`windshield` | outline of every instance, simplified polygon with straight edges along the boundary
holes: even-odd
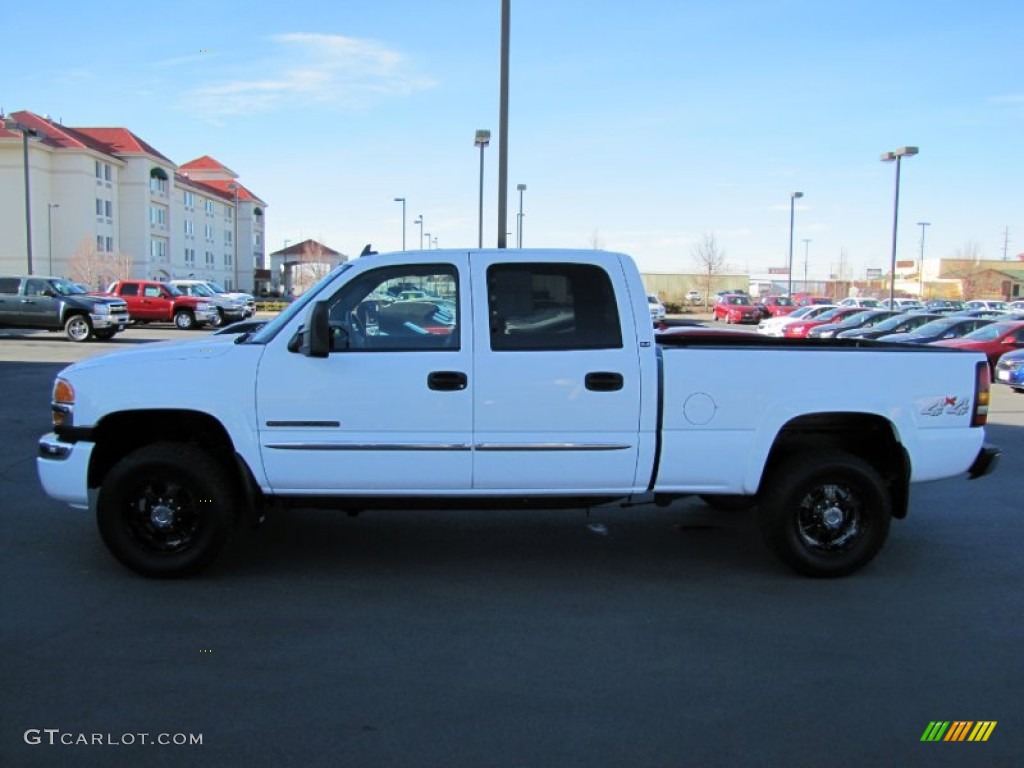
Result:
[[[995,340],[1007,332],[1018,326],[1016,323],[996,323],[981,327],[965,335],[962,339],[972,341],[991,341]]]
[[[222,286],[217,283],[213,281],[206,281],[206,285],[215,293],[229,293]]]
[[[913,331],[914,334],[927,335],[934,333],[941,333],[962,320],[960,319],[953,319],[943,318],[926,323]]]
[[[86,292],[82,287],[67,280],[63,279],[55,279],[50,281],[51,286],[59,295],[72,295],[85,294]]]
[[[787,297],[778,297],[773,299],[773,303],[778,306],[788,307],[795,305],[791,298]]]
[[[351,267],[352,263],[345,261],[321,279],[284,310],[275,318],[270,321],[252,336],[249,341],[253,343],[264,344],[271,340],[276,334],[298,314],[304,312],[308,305],[323,291],[324,287],[336,277]]]
[[[207,297],[212,297],[216,295],[207,285],[200,283],[190,285],[191,291],[196,295]]]
[[[839,324],[843,326],[856,325],[867,320],[876,313],[873,311],[865,311],[863,312],[859,312],[843,318]]]

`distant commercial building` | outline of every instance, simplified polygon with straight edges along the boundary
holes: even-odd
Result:
[[[25,110],[5,116],[0,126],[0,272],[22,274],[28,270],[30,248],[25,196],[25,152],[27,148],[32,273],[61,275],[97,288],[107,279],[132,277],[164,280],[193,277],[214,280],[229,289],[256,292],[270,283],[265,254],[265,202],[238,181],[238,174],[207,155],[179,166],[127,128],[72,128]]]

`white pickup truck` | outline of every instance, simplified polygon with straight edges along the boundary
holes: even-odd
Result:
[[[891,519],[907,515],[910,483],[991,472],[999,451],[984,442],[990,378],[984,356],[964,351],[851,341],[777,340],[759,336],[655,334],[639,270],[627,255],[599,251],[438,250],[367,256],[341,265],[272,321],[249,332],[151,344],[88,359],[64,369],[55,380],[52,404],[54,431],[40,439],[37,467],[45,492],[78,508],[94,508],[102,538],[120,562],[147,576],[176,576],[198,571],[219,555],[239,519],[261,520],[267,508],[327,506],[351,512],[372,508],[587,507],[603,503],[661,503],[696,494],[717,508],[755,506],[766,543],[786,564],[810,576],[838,576],[857,570],[876,555],[886,539]]]

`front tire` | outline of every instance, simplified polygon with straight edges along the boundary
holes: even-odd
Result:
[[[209,323],[212,328],[217,328],[225,326],[225,319],[222,311],[218,309],[214,316],[210,319]]]
[[[196,322],[192,312],[185,310],[180,310],[174,314],[174,323],[177,328],[181,330],[190,330],[196,327]]]
[[[782,561],[800,573],[815,577],[835,577],[847,575],[861,568],[877,555],[886,540],[891,520],[891,500],[887,486],[878,472],[864,460],[844,452],[832,451],[814,455],[805,453],[785,459],[773,471],[760,498],[759,523],[766,544]]]
[[[67,318],[64,326],[64,330],[67,338],[74,342],[86,342],[92,337],[93,331],[90,320],[85,316],[78,313]]]
[[[234,529],[237,513],[235,495],[229,475],[210,454],[196,446],[164,442],[145,446],[127,455],[112,468],[103,482],[97,499],[97,521],[104,544],[121,563],[142,575],[154,577],[180,577],[198,572],[215,559],[227,544]]]

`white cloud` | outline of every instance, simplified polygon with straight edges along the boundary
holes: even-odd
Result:
[[[264,60],[246,63],[246,70],[257,74],[250,77],[212,83],[195,88],[186,94],[184,107],[214,120],[233,115],[307,106],[313,103],[331,105],[344,109],[362,109],[381,98],[405,95],[434,87],[434,81],[427,77],[413,73],[402,54],[374,41],[327,34],[290,33],[271,36],[273,46]]]

